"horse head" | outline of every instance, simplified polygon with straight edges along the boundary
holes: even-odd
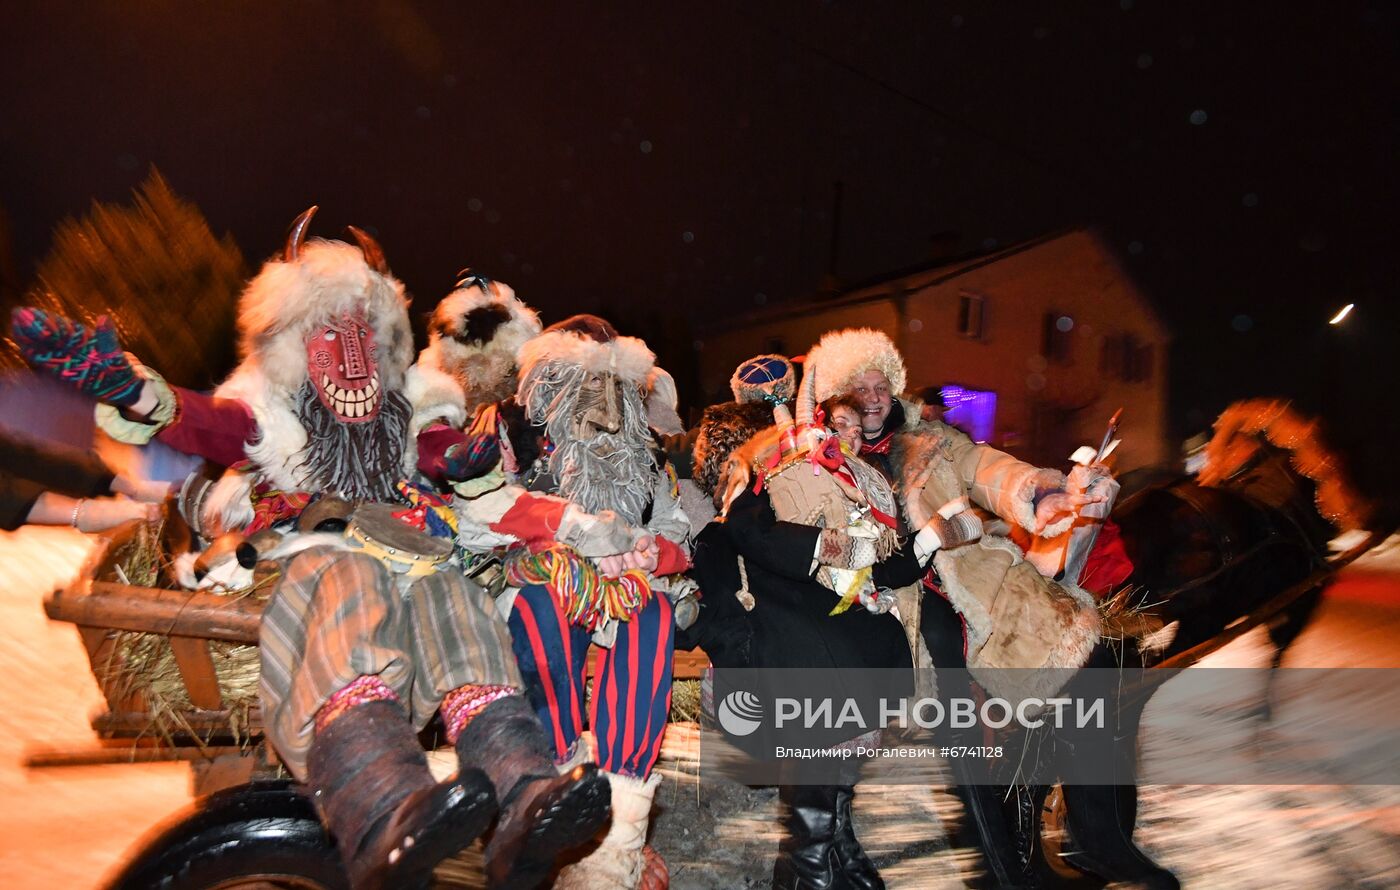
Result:
[[[1300,417],[1285,401],[1251,400],[1233,404],[1216,419],[1214,436],[1207,447],[1207,459],[1197,481],[1204,486],[1229,489],[1293,517],[1320,549],[1338,532],[1365,527],[1370,517],[1370,507],[1347,483],[1342,462],[1321,440],[1317,421]]]

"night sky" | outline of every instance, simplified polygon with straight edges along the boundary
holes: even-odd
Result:
[[[333,237],[348,222],[378,233],[393,267],[428,312],[465,264],[496,274],[551,321],[576,311],[605,311],[624,331],[649,337],[665,362],[684,368],[695,322],[811,296],[829,267],[833,182],[844,188],[836,275],[849,282],[927,261],[935,235],[952,232],[959,252],[988,250],[1071,225],[1096,225],[1174,329],[1172,417],[1182,435],[1199,429],[1232,397],[1287,394],[1309,409],[1325,408],[1343,442],[1387,455],[1396,441],[1397,226],[1396,9],[1378,2],[1238,3],[1125,0],[1045,4],[817,2],[670,4],[193,3],[102,2],[9,4],[0,33],[0,199],[11,233],[10,287],[27,284],[57,222],[99,200],[124,200],[154,165],[255,261],[275,250],[291,217],[318,202],[317,233]],[[1347,301],[1358,305],[1347,325],[1329,329],[1325,321]]]

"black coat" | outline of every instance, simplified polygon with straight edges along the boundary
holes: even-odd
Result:
[[[11,531],[25,524],[30,511],[40,495],[49,490],[75,498],[97,497],[110,494],[113,473],[95,456],[68,447],[13,438],[7,435],[0,435],[0,529]]]
[[[749,491],[736,498],[725,521],[710,523],[695,540],[692,575],[701,589],[701,616],[694,626],[677,638],[678,648],[702,647],[717,667],[750,668],[909,668],[912,661],[903,627],[893,614],[876,615],[856,604],[840,615],[828,614],[838,601],[836,593],[816,582],[812,565],[820,528],[776,520],[767,494]],[[923,572],[908,544],[874,568],[874,580],[879,587],[896,588],[916,582]],[[738,557],[743,555],[755,608],[747,613],[734,596],[740,585]]]

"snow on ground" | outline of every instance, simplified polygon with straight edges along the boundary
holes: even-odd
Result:
[[[103,704],[85,653],[73,625],[49,621],[42,609],[43,596],[75,575],[93,541],[70,529],[28,527],[13,533],[0,533],[0,755],[0,871],[9,890],[33,888],[76,890],[99,887],[142,834],[190,802],[189,769],[181,764],[133,764],[29,770],[22,766],[25,750],[35,745],[91,749],[94,739],[87,721]]]
[[[81,748],[92,743],[86,720],[102,702],[74,627],[46,620],[41,602],[49,590],[73,576],[92,542],[70,530],[31,528],[0,536],[0,677],[0,869],[6,889],[99,887],[140,837],[189,802],[188,769],[182,765],[132,765],[26,770],[20,765],[25,749],[37,745]],[[1388,786],[1152,786],[1143,788],[1138,839],[1163,863],[1177,872],[1186,888],[1237,890],[1400,887],[1400,788]],[[775,791],[705,783],[670,771],[657,797],[660,811],[655,842],[670,863],[675,890],[719,890],[767,886],[778,837]],[[948,842],[946,827],[957,821],[957,804],[941,789],[865,786],[856,797],[861,834],[893,890],[961,888],[971,857]],[[1391,548],[1359,567],[1370,576],[1384,575],[1387,598],[1330,598],[1289,656],[1289,666],[1398,666],[1400,658],[1400,548]],[[1262,666],[1268,657],[1263,634],[1257,631],[1209,658],[1210,666]]]

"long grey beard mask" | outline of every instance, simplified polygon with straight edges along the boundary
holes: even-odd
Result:
[[[319,493],[334,493],[348,499],[394,503],[402,500],[394,484],[404,477],[403,460],[411,411],[409,401],[399,392],[385,392],[379,415],[374,420],[351,424],[343,422],[321,403],[309,380],[299,392],[295,404],[295,413],[307,433],[308,441],[297,470],[305,473],[307,489]]]
[[[549,469],[558,483],[558,494],[591,513],[611,510],[633,525],[640,526],[650,500],[656,465],[648,446],[650,438],[642,396],[633,386],[622,386],[622,424],[618,433],[598,433],[586,442],[573,436],[573,420],[597,395],[584,390],[588,372],[578,366],[553,361],[537,368],[521,382],[521,395],[532,423],[542,423],[555,449],[549,460]]]

